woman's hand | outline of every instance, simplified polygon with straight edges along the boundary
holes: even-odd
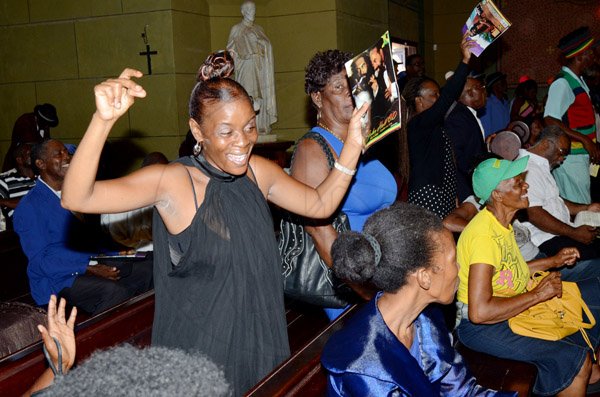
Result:
[[[56,369],[58,369],[58,350],[53,337],[59,341],[62,349],[62,370],[64,374],[72,367],[75,359],[76,349],[74,331],[74,327],[77,311],[74,306],[68,320],[65,319],[65,309],[66,303],[65,299],[61,298],[57,311],[56,304],[57,299],[55,295],[51,295],[48,307],[48,329],[42,325],[37,325],[40,332],[45,346]]]
[[[139,78],[143,76],[142,72],[134,69],[126,68],[118,78],[107,80],[95,86],[94,90],[96,101],[96,113],[102,120],[113,122],[123,115],[131,106],[134,102],[134,98],[144,98],[147,92],[139,85],[130,78],[134,77]]]
[[[358,109],[354,109],[352,117],[350,121],[348,131],[347,138],[345,144],[351,143],[356,145],[361,148],[363,148],[365,143],[366,138],[368,133],[368,129],[363,128],[363,124],[361,118],[368,116],[368,112],[370,105],[369,103],[365,103]],[[368,121],[364,125],[369,125]]]
[[[555,271],[550,273],[540,281],[540,282],[532,291],[538,298],[540,302],[546,301],[554,297],[562,297],[562,289],[561,274]]]
[[[580,254],[578,249],[574,247],[568,247],[560,250],[557,254],[552,257],[554,265],[553,268],[558,268],[564,266],[569,266],[574,265],[578,258],[580,258]]]
[[[476,45],[476,42],[471,39],[469,35],[469,31],[467,30],[463,35],[460,47],[461,48],[461,52],[463,56],[462,62],[466,64],[468,64],[472,54],[471,53],[470,49]]]

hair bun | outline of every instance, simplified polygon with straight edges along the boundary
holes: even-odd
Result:
[[[375,253],[371,244],[363,234],[353,231],[347,231],[341,233],[333,243],[331,251],[334,272],[339,278],[353,282],[362,283],[371,279],[375,272]]]
[[[227,78],[234,72],[234,61],[230,53],[226,50],[220,50],[209,55],[199,69],[197,76],[197,81],[200,82],[206,81],[213,78]]]

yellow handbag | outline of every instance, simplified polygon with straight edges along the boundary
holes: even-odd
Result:
[[[593,352],[595,351],[585,330],[593,327],[596,323],[595,318],[582,298],[577,283],[562,281],[562,298],[555,297],[549,300],[537,304],[508,320],[509,327],[516,334],[546,340],[555,341],[580,331],[584,339]],[[528,290],[532,290],[549,272],[535,272],[528,286]],[[582,313],[585,313],[589,322],[585,322]]]

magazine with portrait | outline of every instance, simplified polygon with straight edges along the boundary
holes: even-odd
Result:
[[[470,15],[462,29],[463,34],[468,30],[470,38],[478,44],[470,49],[472,54],[478,57],[487,47],[501,36],[511,25],[511,24],[496,6],[492,0],[482,0],[476,6]]]
[[[389,32],[385,32],[375,44],[359,54],[345,64],[350,86],[356,107],[359,108],[366,102],[370,103],[370,109],[363,119],[363,127],[369,131],[366,139],[365,150],[388,135],[401,127],[400,101],[395,71],[393,63]]]

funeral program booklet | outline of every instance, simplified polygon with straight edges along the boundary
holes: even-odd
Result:
[[[370,109],[362,121],[363,127],[369,131],[366,139],[365,150],[391,133],[401,127],[400,96],[397,83],[395,69],[393,62],[389,32],[385,32],[375,44],[359,54],[345,64],[351,91],[357,108],[359,108],[366,102],[370,103]]]
[[[512,25],[495,5],[492,0],[482,0],[476,6],[470,15],[462,29],[463,34],[468,30],[470,38],[478,44],[470,49],[472,54],[478,57],[488,46],[502,35]]]

